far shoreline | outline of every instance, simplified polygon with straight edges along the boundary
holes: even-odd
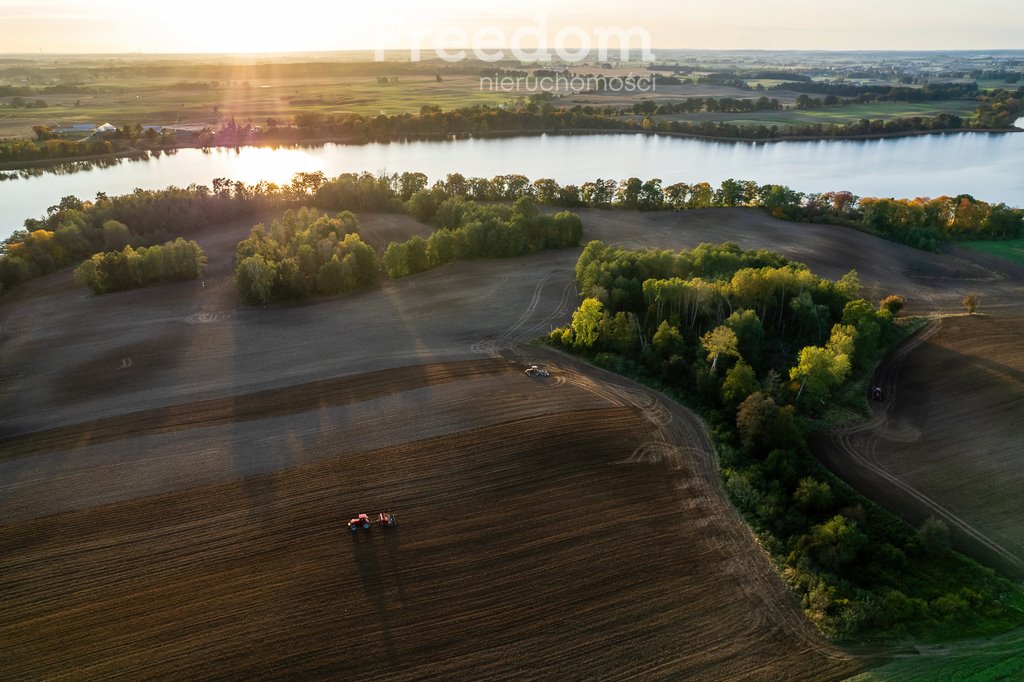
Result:
[[[1024,132],[1021,128],[1011,126],[1003,128],[963,128],[905,131],[859,135],[829,136],[785,136],[770,138],[750,138],[726,137],[666,131],[590,129],[539,131],[492,131],[481,133],[444,133],[415,135],[398,138],[376,139],[348,136],[335,136],[317,137],[300,140],[288,139],[246,141],[242,144],[225,144],[177,143],[171,146],[161,146],[150,148],[136,148],[109,153],[18,162],[0,162],[0,172],[15,173],[20,171],[39,170],[56,173],[86,171],[92,168],[73,168],[78,163],[89,164],[111,160],[147,161],[155,155],[172,154],[181,149],[240,149],[244,147],[263,148],[289,148],[320,147],[330,144],[349,146],[363,146],[371,144],[426,142],[451,142],[476,139],[530,138],[548,136],[591,136],[634,135],[652,137],[663,137],[735,144],[746,143],[753,145],[793,142],[844,141],[866,141],[935,135],[971,133],[992,135]],[[23,179],[7,175],[1,181]]]

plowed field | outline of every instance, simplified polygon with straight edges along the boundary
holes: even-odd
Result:
[[[66,457],[106,462],[116,455],[144,476],[166,471],[174,449],[137,449],[140,442],[186,443],[196,429],[216,452],[256,446],[265,425],[314,411],[318,427],[311,433],[297,427],[294,465],[205,485],[201,469],[180,473],[175,491],[97,506],[84,498],[55,515],[30,518],[31,503],[6,507],[23,517],[0,528],[0,636],[4,677],[173,677],[310,675],[352,679],[636,677],[835,679],[857,666],[822,642],[774,576],[768,563],[718,492],[704,431],[690,415],[639,389],[593,381],[569,363],[548,380],[527,379],[518,363],[494,359],[386,371],[221,400],[180,405],[7,440],[8,463],[42,461],[63,449]],[[367,450],[359,417],[364,404],[379,407],[389,400],[387,446]],[[349,533],[344,523],[351,514],[384,508],[397,512],[399,527]],[[102,496],[103,481],[85,478],[78,482]],[[45,494],[44,481],[26,487]],[[438,425],[448,433],[427,436]]]
[[[528,259],[458,264],[389,284],[378,290],[315,305],[257,309],[240,308],[230,279],[233,244],[249,227],[242,222],[198,237],[212,261],[204,281],[95,298],[71,287],[67,272],[32,283],[5,301],[0,324],[0,408],[0,678],[128,676],[139,678],[306,676],[350,679],[839,678],[860,667],[856,661],[825,643],[801,612],[719,489],[710,442],[695,416],[627,381],[520,343],[566,321],[575,305],[571,251],[541,254]],[[363,238],[378,246],[425,229],[405,217],[363,216]],[[351,535],[344,524],[352,514],[394,510],[400,526]],[[549,379],[529,379],[522,370],[537,361],[554,370]]]
[[[454,264],[350,297],[310,304],[252,309],[239,306],[230,275],[233,246],[249,227],[241,222],[197,237],[211,258],[206,280],[92,298],[72,285],[68,271],[30,283],[0,304],[0,679],[42,678],[327,677],[335,679],[689,679],[835,679],[858,670],[858,662],[825,643],[806,619],[721,491],[705,427],[692,413],[628,381],[523,343],[568,320],[577,301],[571,275],[578,251],[549,252],[521,259]],[[978,499],[952,488],[935,488],[934,499],[1005,548],[1019,541],[1020,516],[1002,516],[1019,482],[1008,443],[1018,442],[1019,365],[1000,358],[1019,349],[1016,326],[999,333],[968,319],[944,346],[905,355],[908,381],[892,379],[897,439],[877,460],[920,491],[935,483],[915,458],[981,490],[985,476],[1005,477]],[[585,211],[586,238],[668,249],[733,238],[745,247],[774,248],[833,277],[855,266],[870,292],[905,292],[916,310],[954,310],[965,289],[978,292],[992,318],[1019,315],[1020,284],[989,264],[914,251],[841,228],[787,224],[744,210],[656,215]],[[364,238],[374,246],[426,230],[405,217],[362,216]],[[399,528],[350,535],[344,523],[353,514],[384,509],[397,513]],[[527,379],[522,369],[537,362],[553,370],[550,379]],[[953,361],[965,372],[922,382]],[[981,453],[992,465],[966,463],[962,453]],[[992,393],[977,394],[978,376],[993,381]]]

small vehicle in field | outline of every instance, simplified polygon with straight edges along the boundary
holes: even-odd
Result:
[[[873,386],[870,390],[870,396],[873,401],[880,402],[884,401],[884,396],[883,389],[878,386]]]
[[[356,517],[351,519],[348,523],[349,530],[354,533],[360,530],[369,530],[372,525],[378,525],[385,528],[392,528],[397,525],[396,516],[390,512],[380,512],[375,519],[371,519],[367,514],[360,514]]]
[[[549,377],[550,375],[549,371],[539,368],[536,364],[526,370],[526,375],[532,377]]]

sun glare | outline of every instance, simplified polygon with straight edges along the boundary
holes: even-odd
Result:
[[[346,3],[325,3],[316,9],[290,15],[279,12],[265,12],[255,8],[237,9],[235,5],[212,3],[199,14],[179,19],[176,28],[178,35],[170,40],[177,46],[173,51],[190,52],[233,53],[288,52],[357,49],[362,47],[359,38],[369,33],[378,20],[372,8],[363,8]]]

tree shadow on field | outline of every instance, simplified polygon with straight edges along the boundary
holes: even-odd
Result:
[[[928,341],[912,352],[885,388],[893,394],[893,404],[882,429],[859,433],[843,441],[824,431],[811,437],[812,451],[819,460],[852,487],[918,528],[930,516],[944,518],[949,526],[955,549],[1018,580],[1024,576],[1024,554],[1012,536],[985,526],[997,510],[1010,515],[1018,527],[1024,516],[1003,502],[964,511],[966,496],[935,480],[955,480],[960,491],[984,479],[984,493],[999,501],[1018,499],[1020,483],[1018,449],[1007,445],[1024,441],[1024,423],[1012,407],[1024,400],[1024,371],[1000,362],[1001,353],[992,357],[965,354]],[[963,514],[971,533],[944,516],[944,512]],[[851,452],[870,454],[873,468],[851,456]],[[922,461],[907,456],[924,451],[927,447],[929,455]],[[916,497],[907,493],[907,486],[930,497]],[[927,467],[928,474],[914,473],[913,468]],[[932,507],[931,497],[947,507]],[[893,476],[879,475],[879,469]]]
[[[922,347],[914,351],[896,379],[897,385],[896,402],[892,417],[900,417],[909,414],[918,417],[918,421],[924,421],[919,415],[927,417],[929,404],[933,401],[939,402],[943,398],[933,396],[933,389],[945,392],[956,391],[949,399],[973,408],[978,401],[987,402],[991,401],[1002,402],[1009,397],[996,398],[1003,393],[1014,395],[1014,401],[1024,398],[1024,371],[993,358],[973,354],[969,355],[931,343],[925,343]]]
[[[398,651],[391,633],[391,624],[388,612],[384,569],[381,564],[378,543],[384,543],[387,548],[388,539],[381,540],[377,535],[381,529],[351,531],[353,557],[363,591],[376,610],[380,634],[390,666],[395,670],[399,665]],[[394,529],[388,529],[388,536],[398,537]],[[392,563],[388,558],[387,563]]]

